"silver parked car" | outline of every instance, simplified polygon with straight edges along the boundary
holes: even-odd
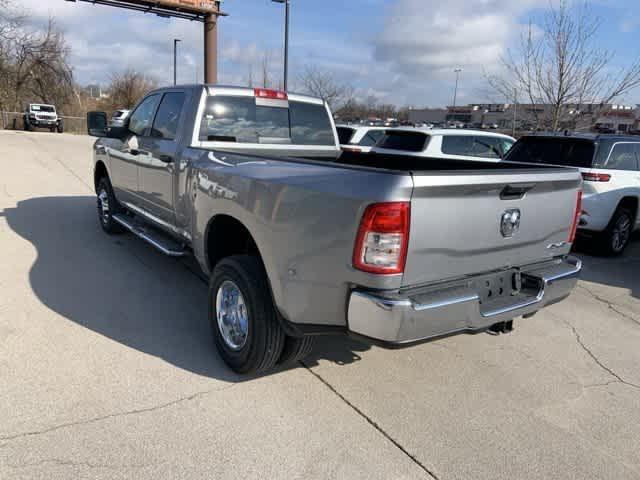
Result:
[[[112,115],[109,124],[113,127],[120,127],[124,125],[125,121],[129,115],[130,110],[122,109],[120,110],[116,110]]]

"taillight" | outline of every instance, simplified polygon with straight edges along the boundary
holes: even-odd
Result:
[[[576,206],[574,214],[573,221],[569,234],[568,243],[572,243],[575,241],[576,233],[582,211],[582,191],[578,191]]]
[[[341,147],[342,151],[356,153],[362,153],[362,149],[358,147]]]
[[[288,96],[286,92],[279,91],[270,89],[256,88],[254,91],[255,97],[259,98],[272,99],[283,100],[287,100]]]
[[[370,273],[381,274],[395,274],[402,273],[405,268],[409,238],[410,218],[410,202],[390,202],[369,205],[363,215],[358,232],[353,257],[353,266],[357,269]]]
[[[582,175],[584,181],[599,182],[609,182],[611,178],[610,174],[601,173],[597,173],[583,172]]]

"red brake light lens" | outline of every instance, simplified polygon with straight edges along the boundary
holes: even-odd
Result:
[[[288,100],[288,96],[286,92],[279,91],[270,89],[256,88],[254,91],[255,97],[260,98],[269,99],[284,100]]]
[[[353,257],[353,264],[356,269],[375,274],[396,274],[403,273],[405,268],[409,238],[410,218],[410,202],[389,202],[369,205],[363,215],[358,232]]]
[[[609,182],[611,178],[611,174],[599,173],[583,172],[582,175],[584,181],[599,182]]]
[[[582,191],[579,191],[577,197],[576,208],[574,213],[573,222],[569,234],[568,243],[572,243],[575,241],[576,233],[582,211]]]

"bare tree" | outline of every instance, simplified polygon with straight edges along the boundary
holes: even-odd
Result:
[[[249,65],[249,67],[247,83],[250,88],[254,87],[254,82],[253,65]]]
[[[73,74],[68,60],[69,48],[61,31],[57,28],[52,18],[43,29],[29,27],[25,15],[17,10],[12,0],[0,0],[0,109],[20,110],[26,103],[34,101],[64,105],[73,97]]]
[[[575,128],[580,123],[591,123],[605,105],[626,94],[640,84],[640,57],[616,74],[609,73],[609,66],[614,56],[613,52],[601,49],[598,44],[598,34],[601,22],[586,4],[576,6],[569,4],[568,0],[561,0],[550,4],[541,26],[537,27],[530,23],[528,29],[521,37],[518,51],[510,51],[500,60],[505,73],[487,76],[488,84],[507,99],[522,99],[533,105],[550,105],[548,109],[531,108],[530,113],[536,126],[556,130],[569,126]]]
[[[44,31],[33,33],[28,32],[19,37],[15,55],[14,83],[16,103],[25,98],[37,102],[65,104],[73,94],[73,77],[72,70],[68,62],[69,48],[65,41],[63,33],[56,28],[54,20],[50,19]]]
[[[299,77],[299,80],[305,90],[310,94],[321,98],[326,101],[334,111],[346,104],[352,99],[354,91],[350,85],[340,84],[335,78],[331,72],[323,71],[311,66],[307,66]]]
[[[123,72],[112,74],[110,80],[110,84],[108,88],[109,95],[108,104],[104,106],[109,110],[116,110],[121,108],[130,109],[148,92],[157,87],[157,82],[153,79],[143,74],[132,69],[128,69]]]
[[[263,88],[269,88],[271,85],[271,65],[272,57],[271,52],[265,51],[262,58],[260,66],[261,78],[262,76],[261,83]]]

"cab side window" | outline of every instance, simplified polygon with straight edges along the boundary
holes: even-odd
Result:
[[[618,170],[637,171],[638,169],[638,144],[630,143],[618,143],[613,147],[607,162],[605,168]]]
[[[151,125],[153,118],[160,96],[161,95],[154,94],[144,99],[140,105],[136,109],[131,116],[129,128],[133,133],[139,136],[144,136],[147,130]]]
[[[185,102],[185,92],[169,92],[164,95],[157,112],[151,131],[151,136],[155,138],[160,138],[168,140],[174,140],[177,134],[180,116]]]
[[[452,155],[469,155],[473,147],[474,139],[471,135],[444,135],[442,138],[442,148],[441,146],[442,153]]]

